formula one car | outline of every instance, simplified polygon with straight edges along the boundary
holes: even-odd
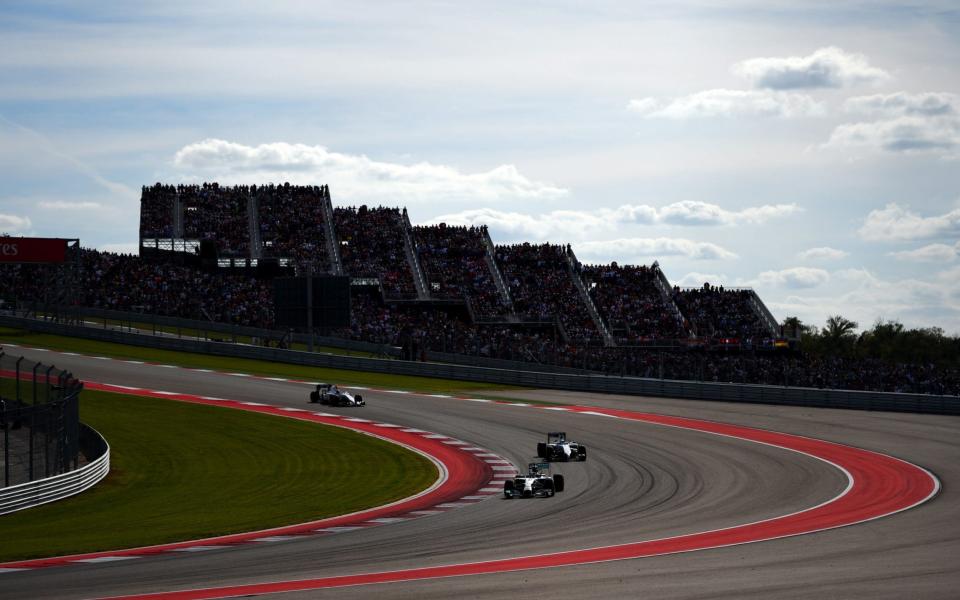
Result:
[[[548,461],[585,461],[587,454],[586,446],[578,443],[567,440],[565,432],[549,432],[545,443],[538,443],[537,448],[537,456]]]
[[[553,497],[555,493],[564,491],[564,479],[562,475],[558,474],[550,476],[549,471],[550,467],[549,463],[529,463],[527,475],[517,475],[512,479],[504,480],[504,498],[509,499],[516,497],[528,498],[533,497]]]
[[[310,403],[317,403],[332,406],[364,406],[365,403],[361,395],[352,393],[348,391],[339,389],[335,384],[320,383],[316,386],[316,390],[310,393]]]

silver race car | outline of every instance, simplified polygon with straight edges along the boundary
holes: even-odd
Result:
[[[317,385],[315,390],[310,393],[310,402],[331,406],[364,406],[365,402],[360,394],[354,394],[346,390],[339,389],[335,384],[322,383]]]
[[[548,461],[585,461],[587,454],[586,446],[578,443],[567,440],[565,432],[548,432],[546,442],[537,443],[537,456]]]
[[[564,491],[564,478],[561,474],[551,475],[549,471],[550,467],[549,463],[529,463],[528,468],[528,473],[524,475],[518,474],[512,479],[504,480],[504,498],[509,499],[517,497],[527,498],[534,497],[553,497],[555,493]]]

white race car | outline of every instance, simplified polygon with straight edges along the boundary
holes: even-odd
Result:
[[[524,475],[518,474],[512,479],[504,480],[504,498],[509,499],[517,497],[527,498],[534,497],[553,497],[555,493],[564,491],[564,478],[561,474],[549,475],[550,463],[529,463],[528,468],[528,473]]]
[[[316,390],[310,393],[310,403],[317,403],[332,406],[365,406],[365,403],[361,395],[352,393],[346,390],[341,390],[334,384],[321,383],[316,386]]]
[[[567,440],[565,432],[549,432],[545,443],[542,442],[537,444],[537,456],[548,461],[585,461],[587,454],[586,446],[578,443]]]

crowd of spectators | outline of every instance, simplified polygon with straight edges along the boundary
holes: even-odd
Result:
[[[324,203],[330,200],[328,186],[293,186],[286,183],[281,185],[252,186],[251,191],[256,199],[260,232],[261,258],[290,258],[298,273],[308,270],[314,273],[330,272],[330,261],[328,257],[326,226]]]
[[[140,224],[140,238],[163,238],[170,239],[174,237],[174,219],[177,190],[176,186],[157,183],[154,186],[142,186]]]
[[[405,253],[403,223],[400,209],[384,207],[370,208],[364,205],[357,208],[335,208],[334,213],[334,224],[340,243],[340,256],[345,273],[353,277],[370,278],[380,278],[386,295],[391,298],[406,299],[415,299],[417,295],[412,272]]]
[[[660,270],[657,264],[650,266],[620,265],[613,263],[609,265],[584,266],[582,274],[594,304],[618,343],[632,343],[665,339],[677,339],[686,337],[682,318],[674,307],[665,300],[659,284]]]
[[[568,338],[579,343],[598,343],[602,341],[600,334],[573,279],[577,275],[571,268],[568,256],[570,249],[561,245],[524,243],[515,245],[497,246],[497,263],[507,283],[516,314],[522,319],[540,321],[559,320]]]
[[[753,290],[740,289],[734,290],[726,290],[721,286],[715,286],[705,283],[702,288],[681,290],[678,286],[674,288],[673,297],[674,301],[698,336],[702,337],[735,339],[744,341],[769,337],[771,333],[762,320],[752,304]]]
[[[420,226],[413,228],[419,259],[425,275],[431,296],[438,299],[469,300],[475,314],[480,318],[502,316],[509,312],[495,283],[487,259],[487,249],[483,239],[487,235],[485,226],[480,227],[450,226],[442,223],[435,226]]]
[[[183,226],[185,239],[207,240],[215,243],[221,256],[248,258],[250,253],[250,223],[248,213],[248,206],[252,191],[250,186],[222,187],[216,182],[199,185],[176,185],[177,194],[183,211]]]
[[[73,291],[73,304],[86,307],[140,312],[261,327],[271,327],[273,323],[272,284],[249,277],[209,272],[171,264],[146,262],[135,256],[110,253],[83,249],[81,253],[79,283]],[[0,295],[27,304],[52,300],[44,295],[44,278],[41,274],[46,265],[3,265],[0,280]]]

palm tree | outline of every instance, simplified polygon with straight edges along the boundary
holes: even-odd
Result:
[[[833,340],[838,340],[852,333],[858,326],[858,323],[850,320],[840,315],[832,315],[827,320],[827,326],[823,331],[823,335]]]

